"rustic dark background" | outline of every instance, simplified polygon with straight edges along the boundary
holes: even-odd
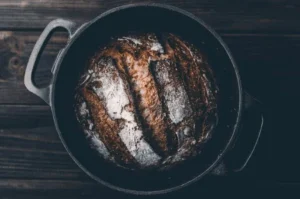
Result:
[[[183,191],[173,194],[169,198],[184,197],[188,194],[225,194],[247,196],[251,193],[258,196],[281,192],[286,197],[300,189],[300,169],[299,124],[300,96],[299,92],[300,78],[300,0],[231,0],[227,1],[219,0],[163,0],[161,1],[146,1],[171,4],[187,10],[200,17],[217,30],[232,51],[240,70],[244,86],[250,93],[263,102],[266,122],[259,148],[250,164],[251,171],[243,177],[239,177],[229,183],[223,178],[209,188],[197,184]],[[59,140],[53,125],[50,109],[42,100],[27,91],[23,83],[24,70],[33,46],[44,28],[52,19],[65,18],[75,21],[79,25],[93,18],[106,10],[123,4],[141,2],[137,0],[117,0],[111,1],[97,0],[0,0],[0,198],[28,198],[32,199],[39,198],[103,198],[114,193],[107,190],[93,181],[79,169],[67,154]],[[46,48],[40,61],[35,79],[39,85],[46,85],[50,78],[50,69],[58,51],[63,47],[67,40],[67,36],[63,31],[54,34]],[[117,197],[125,197],[118,194]]]

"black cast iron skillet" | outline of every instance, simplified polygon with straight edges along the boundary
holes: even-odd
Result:
[[[237,67],[228,48],[220,37],[208,26],[204,22],[188,12],[172,6],[156,4],[137,4],[118,7],[106,12],[89,22],[76,29],[73,22],[60,19],[50,22],[36,43],[28,63],[25,75],[25,84],[28,90],[40,97],[51,106],[53,117],[57,131],[63,144],[70,155],[80,168],[95,180],[106,186],[119,191],[136,194],[157,194],[170,192],[186,186],[200,179],[211,171],[224,157],[225,152],[233,146],[241,121],[241,116],[245,100]],[[170,32],[178,35],[197,46],[207,55],[208,61],[212,67],[220,90],[218,104],[219,121],[212,138],[204,147],[199,157],[165,172],[149,171],[130,171],[115,167],[103,161],[88,145],[83,133],[77,124],[73,107],[74,89],[87,60],[101,44],[106,43],[110,37],[119,34],[126,33],[130,31]],[[44,88],[38,88],[34,83],[32,78],[36,64],[52,32],[58,28],[65,28],[69,34],[69,40],[65,48],[61,50],[52,68],[53,77],[50,85]],[[255,117],[259,118],[259,129],[254,134],[255,139],[251,144],[251,149],[240,164],[241,169],[246,165],[254,150],[260,135],[263,119],[258,112]],[[230,170],[239,170],[236,166]]]

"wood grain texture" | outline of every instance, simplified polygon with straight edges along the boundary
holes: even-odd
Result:
[[[132,3],[149,2],[169,4],[179,7],[191,12],[204,20],[217,30],[221,31],[256,32],[268,32],[272,31],[281,32],[288,32],[299,31],[300,29],[296,24],[300,24],[299,12],[300,14],[300,3],[296,0],[284,1],[286,0],[247,0],[239,1],[233,0],[229,1],[215,0],[189,0],[185,1],[181,0],[148,0],[144,1],[138,0],[118,0],[114,1],[98,0],[76,0],[66,0],[62,1],[58,0],[43,0],[39,1],[19,0],[2,0],[0,3],[0,18],[1,20],[0,29],[39,29],[44,28],[49,21],[58,18],[67,18],[72,20],[79,24],[88,21],[107,10],[122,5]]]
[[[125,4],[141,2],[140,0],[117,0],[113,1],[95,0],[0,0],[0,158],[0,198],[7,199],[28,198],[32,199],[43,198],[67,199],[84,198],[112,198],[114,193],[97,184],[81,171],[71,159],[60,142],[53,124],[50,108],[39,98],[27,91],[23,83],[23,78],[26,65],[31,52],[43,28],[52,20],[58,18],[66,18],[74,21],[79,25],[93,18],[111,8]],[[245,0],[241,1],[199,0],[148,0],[144,2],[164,3],[180,7],[200,17],[218,31],[230,48],[239,67],[245,89],[265,103],[266,119],[267,126],[264,134],[273,139],[266,140],[272,149],[271,155],[262,157],[270,164],[263,167],[272,180],[276,178],[282,181],[291,181],[295,184],[282,184],[274,186],[268,182],[260,185],[260,189],[270,193],[283,188],[287,194],[292,190],[299,190],[299,161],[292,160],[299,155],[295,148],[298,144],[299,137],[295,136],[299,132],[298,119],[300,107],[299,103],[300,97],[298,85],[300,85],[299,59],[300,45],[300,2],[296,0]],[[36,82],[42,86],[47,85],[51,77],[50,69],[58,51],[63,48],[67,40],[67,35],[61,32],[54,35],[42,55],[35,78]],[[218,193],[224,197],[224,193],[231,193],[241,190],[243,198],[246,189],[239,189],[243,181],[239,180],[234,187],[225,182],[218,187]],[[202,185],[195,184],[184,193],[193,193],[199,190]],[[177,192],[168,198],[188,197],[181,192]],[[250,188],[254,193],[254,183],[249,182],[245,187]],[[216,190],[204,190],[208,196]],[[116,194],[121,198],[132,198],[132,197]],[[282,143],[289,143],[284,147],[279,147]],[[287,170],[284,174],[279,172]]]
[[[18,71],[17,67],[2,76],[1,72],[0,93],[6,93],[0,95],[0,130],[0,160],[0,193],[5,191],[7,198],[21,197],[24,190],[28,197],[32,195],[37,198],[51,197],[66,197],[83,198],[87,196],[96,197],[97,193],[101,195],[104,191],[86,176],[73,162],[64,149],[57,136],[53,123],[50,108],[36,97],[28,92],[23,84],[22,74],[18,75],[14,70]],[[239,66],[245,88],[264,102],[273,115],[290,115],[295,119],[289,120],[292,117],[268,119],[278,124],[276,127],[270,127],[269,132],[274,133],[279,131],[284,132],[289,136],[273,137],[290,143],[290,138],[293,134],[293,129],[297,128],[297,111],[299,107],[296,100],[300,99],[300,95],[297,91],[300,82],[298,66],[300,62],[297,55],[300,49],[300,35],[289,35],[241,34],[221,34],[225,41],[229,46]],[[56,52],[63,46],[66,39],[65,35],[60,33],[54,36],[53,41],[46,49],[41,61],[40,67],[37,76],[42,84],[46,84],[50,78],[49,72]],[[24,42],[24,47],[18,52],[23,61],[20,67],[24,67],[33,46],[38,37],[40,32],[11,31],[6,39]],[[0,52],[2,59],[10,60],[8,54],[16,52],[10,43],[5,46],[1,45]],[[281,168],[286,168],[283,164],[273,160],[274,165],[278,165],[269,172],[275,172]],[[285,157],[286,161],[290,160],[285,154],[286,150],[277,149],[276,156]],[[291,100],[283,107],[277,105],[287,98]],[[9,62],[1,62],[0,69],[8,68]],[[282,52],[288,52],[288,56],[283,56]],[[286,175],[281,177],[286,180]],[[45,185],[42,189],[40,184]],[[286,127],[286,123],[291,124]],[[17,190],[22,193],[15,192]]]
[[[53,125],[52,115],[51,114],[50,107],[42,105],[41,106],[37,105],[38,106],[20,105],[0,105],[0,128],[6,128],[19,127],[17,128],[35,127],[48,126]]]
[[[41,127],[37,128],[7,129],[0,129],[0,192],[11,190],[17,191],[32,190],[59,190],[82,189],[95,186],[95,183],[86,176],[75,164],[68,155],[57,136],[55,128],[51,127]]]
[[[0,31],[0,93],[4,93],[0,97],[0,104],[45,104],[43,101],[34,95],[27,91],[24,85],[23,80],[26,65],[33,48],[41,32],[22,32]],[[59,50],[64,47],[67,40],[67,35],[62,32],[60,33],[54,33],[42,55],[35,74],[34,77],[35,82],[40,86],[46,86],[52,77],[51,70],[52,65]]]
[[[55,198],[59,197],[66,198],[72,197],[73,198],[99,197],[99,196],[110,192],[89,178],[71,159],[65,150],[58,137],[54,127],[50,126],[46,127],[14,129],[0,129],[0,198],[7,197],[17,197],[21,195],[32,198],[31,196],[39,198]]]
[[[31,198],[59,198],[64,199],[68,198],[72,199],[83,198],[105,198],[115,196],[120,196],[120,194],[111,191],[106,189],[94,182],[89,180],[88,181],[78,180],[40,180],[18,179],[8,179],[4,180],[0,180],[0,189],[1,198]]]
[[[287,81],[292,85],[298,82],[299,73],[298,68],[300,62],[297,58],[297,53],[300,49],[300,35],[281,35],[275,34],[271,35],[259,34],[220,34],[228,45],[239,67],[244,82],[251,82],[251,78],[256,77],[255,84],[243,85],[256,95],[267,95],[263,90],[273,83],[277,85],[276,89],[284,90],[283,81]],[[23,78],[25,67],[33,47],[41,32],[9,31],[0,31],[0,93],[6,93],[0,96],[0,104],[28,104],[45,105],[45,103],[37,97],[27,91],[23,83]],[[63,33],[57,33],[52,38],[50,42],[47,46],[42,56],[36,72],[35,79],[38,84],[42,86],[47,85],[51,78],[50,71],[54,60],[58,51],[63,48],[67,40],[67,35]],[[265,76],[275,78],[266,83],[264,80]],[[256,89],[255,85],[262,82],[262,88]],[[288,58],[282,55],[282,52],[290,52]],[[20,60],[14,65],[14,60]],[[284,66],[284,71],[281,67]]]
[[[64,149],[53,127],[39,127],[39,128],[5,129],[0,130],[0,198],[50,198],[111,198],[114,196],[120,198],[137,198],[111,191],[93,181],[76,166]],[[168,196],[154,197],[157,198],[174,198],[174,196],[187,197],[187,192],[193,196],[192,191],[200,187],[204,187],[206,183],[203,184],[196,184],[188,188],[186,192],[180,191]],[[224,181],[218,181],[219,192],[223,193],[233,191],[231,185],[224,186]],[[210,195],[213,191],[205,188],[202,195],[206,194]],[[211,187],[218,186],[212,180],[210,183],[215,185]],[[237,181],[239,185],[244,186],[241,181]],[[235,190],[237,186],[233,186]],[[112,177],[119,177],[112,175]]]

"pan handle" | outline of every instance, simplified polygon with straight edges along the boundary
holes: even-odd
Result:
[[[50,105],[50,93],[52,85],[52,83],[51,83],[47,86],[42,88],[38,88],[34,82],[33,79],[33,74],[35,71],[37,64],[42,53],[46,45],[50,38],[53,31],[58,28],[63,28],[67,30],[69,34],[69,39],[71,38],[75,30],[75,25],[76,24],[71,21],[66,20],[62,19],[58,19],[51,21],[46,27],[37,41],[34,47],[28,62],[25,73],[24,82],[25,85],[28,90],[38,96],[42,99],[48,104]]]
[[[246,167],[254,153],[255,150],[259,142],[263,128],[264,123],[264,119],[262,111],[262,103],[256,99],[246,92],[244,94],[244,110],[241,123],[241,127],[240,131],[237,136],[235,142],[231,151],[225,159],[227,160],[226,163],[230,171],[239,172],[246,168]]]
[[[246,92],[244,94],[244,110],[242,116],[241,125],[238,133],[235,139],[231,148],[226,155],[221,163],[213,170],[211,174],[215,176],[223,176],[229,173],[236,173],[241,171],[245,169],[254,153],[255,150],[259,142],[263,128],[264,123],[264,119],[262,110],[262,106],[261,102],[256,99]]]

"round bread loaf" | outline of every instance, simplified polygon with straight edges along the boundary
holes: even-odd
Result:
[[[101,48],[89,61],[76,89],[75,102],[75,110],[77,118],[91,145],[105,159],[125,168],[133,169],[154,168],[168,168],[195,156],[201,152],[201,146],[210,138],[217,121],[217,87],[211,70],[205,58],[196,48],[172,34],[167,33],[159,35],[151,33],[140,33],[112,39],[106,46]]]

